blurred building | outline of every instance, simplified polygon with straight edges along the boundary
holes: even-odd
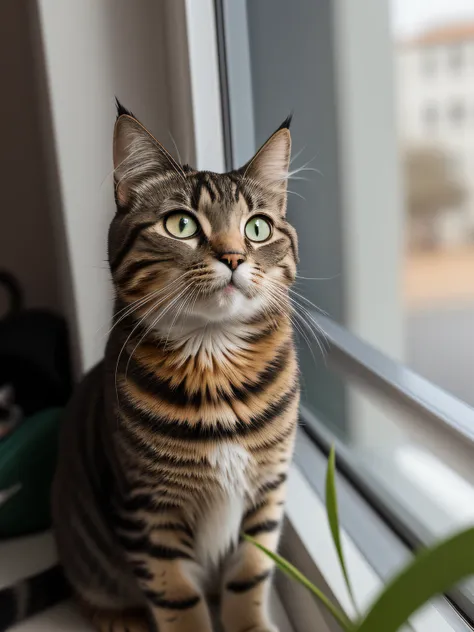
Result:
[[[414,240],[422,238],[419,227],[428,231],[434,246],[454,246],[472,242],[474,238],[474,22],[430,28],[411,39],[398,44],[396,50],[399,132],[405,159],[405,174],[406,180],[407,208],[412,225],[408,232]],[[410,210],[411,199],[416,199],[414,210]],[[422,200],[425,204],[415,205]],[[431,152],[431,160],[426,159]]]

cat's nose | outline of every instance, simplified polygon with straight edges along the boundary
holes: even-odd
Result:
[[[220,261],[227,265],[232,271],[236,270],[238,266],[246,260],[246,257],[244,253],[230,252],[232,253],[227,253],[220,255]]]

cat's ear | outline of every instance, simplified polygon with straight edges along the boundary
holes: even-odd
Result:
[[[114,177],[117,203],[122,206],[126,206],[129,200],[131,187],[148,175],[158,175],[170,171],[174,171],[181,175],[183,170],[167,151],[138,120],[135,116],[116,99],[117,111],[117,117],[114,130],[113,147]]]
[[[250,178],[257,181],[266,188],[278,194],[286,195],[287,183],[291,152],[291,137],[289,129],[292,117],[290,115],[271,136],[257,152],[253,158],[243,167],[239,171],[244,178]]]

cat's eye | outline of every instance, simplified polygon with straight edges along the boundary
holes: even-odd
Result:
[[[262,242],[268,240],[272,233],[272,225],[269,220],[261,216],[253,216],[247,223],[245,227],[245,234],[248,239],[255,242]]]
[[[183,239],[187,239],[196,235],[199,229],[199,226],[196,220],[190,214],[183,212],[175,212],[167,216],[164,223],[165,228],[169,234],[176,238]]]

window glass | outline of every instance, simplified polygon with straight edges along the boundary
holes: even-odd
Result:
[[[338,441],[342,463],[354,463],[358,477],[376,487],[374,500],[385,500],[404,527],[417,535],[417,541],[428,542],[474,521],[474,477],[470,450],[442,432],[443,441],[436,443],[436,421],[415,416],[412,408],[400,410],[382,397],[385,384],[366,391],[334,370],[333,363],[345,357],[355,374],[368,378],[357,361],[365,354],[377,358],[377,373],[388,367],[397,376],[414,375],[386,359],[387,354],[474,406],[474,130],[469,127],[469,109],[474,108],[474,67],[470,83],[466,73],[451,73],[449,60],[462,32],[463,43],[471,32],[474,56],[474,3],[470,0],[364,0],[365,13],[354,0],[332,2],[265,0],[241,2],[223,0],[225,5],[229,100],[232,135],[233,166],[241,165],[292,110],[295,114],[291,127],[293,153],[288,188],[288,218],[298,231],[300,262],[292,296],[299,339],[299,355],[302,392],[302,422],[320,443]],[[333,319],[323,323],[351,343],[353,354],[345,355],[335,347],[325,357],[325,337],[312,317],[320,309]],[[426,387],[439,406],[442,397],[469,419],[470,410],[435,387]],[[252,120],[255,143],[243,144],[248,120]],[[396,388],[410,394],[414,381],[400,379]],[[381,355],[368,350],[353,334],[379,348]],[[453,20],[464,20],[463,27],[452,27]]]
[[[327,373],[324,356],[313,336],[315,328],[308,311],[319,309],[384,352],[463,400],[474,406],[472,379],[474,372],[474,118],[472,126],[474,72],[451,73],[449,60],[459,46],[465,66],[469,49],[474,59],[474,3],[470,0],[368,0],[364,15],[350,1],[331,2],[268,0],[225,3],[228,74],[234,167],[242,163],[293,110],[291,175],[288,185],[288,218],[298,231],[300,262],[293,295],[299,327],[306,327],[300,354],[305,398],[323,408],[327,418],[345,428],[344,388]],[[251,120],[256,143],[242,144],[248,127],[245,119]],[[435,76],[428,81],[423,67],[435,66]],[[319,334],[319,343],[324,350],[324,336]],[[312,345],[307,352],[305,337]]]
[[[403,268],[403,321],[406,363],[422,375],[474,406],[474,389],[471,384],[474,373],[474,171],[466,165],[474,165],[474,144],[472,135],[474,86],[474,3],[449,0],[426,2],[410,0],[392,0],[392,28],[397,104],[397,122],[404,191],[405,244],[400,264]],[[439,62],[438,82],[426,82],[422,74],[411,69],[417,58],[430,59],[435,46]],[[470,72],[458,72],[470,66]]]

